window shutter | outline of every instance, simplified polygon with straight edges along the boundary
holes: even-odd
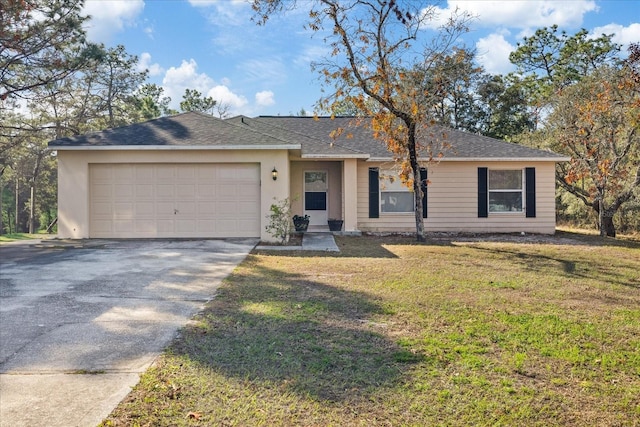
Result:
[[[526,217],[529,218],[536,218],[536,198],[535,175],[535,168],[529,167],[525,169],[525,175]]]
[[[422,208],[423,212],[423,218],[428,218],[427,211],[427,169],[425,168],[421,168],[420,171],[421,188],[423,192]]]
[[[369,218],[379,218],[379,172],[378,168],[369,168]]]
[[[488,168],[484,167],[478,167],[478,218],[488,217]]]

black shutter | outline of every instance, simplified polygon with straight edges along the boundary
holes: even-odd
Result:
[[[529,167],[525,169],[525,182],[526,204],[526,218],[536,218],[536,198],[535,175],[535,168]]]
[[[378,168],[369,168],[369,218],[379,218],[379,172]]]
[[[423,218],[427,218],[427,169],[425,168],[421,168],[420,171],[421,188],[423,193],[422,207],[423,213]]]
[[[484,167],[478,167],[478,218],[488,217],[488,168]]]

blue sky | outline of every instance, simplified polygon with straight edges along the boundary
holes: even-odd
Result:
[[[196,89],[227,105],[232,115],[282,115],[297,114],[302,108],[312,113],[315,103],[321,95],[321,87],[317,74],[310,70],[310,63],[327,55],[328,50],[321,37],[303,29],[310,0],[298,0],[298,10],[269,21],[266,26],[258,26],[250,20],[253,14],[247,0],[86,0],[85,13],[93,17],[86,27],[89,39],[111,46],[122,44],[130,54],[139,56],[141,66],[149,70],[149,81],[162,86],[172,99],[172,106],[177,109],[185,88]],[[479,63],[490,73],[506,73],[514,69],[507,59],[509,54],[524,36],[530,35],[538,28],[555,24],[572,35],[583,27],[595,34],[615,34],[613,40],[626,46],[632,42],[640,42],[640,0],[506,0],[490,1],[476,0],[464,1],[444,0],[438,3],[439,18],[444,19],[457,7],[478,16],[461,42],[476,48]]]

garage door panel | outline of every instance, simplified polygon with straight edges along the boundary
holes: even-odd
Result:
[[[260,235],[260,173],[258,164],[90,164],[91,218],[90,237],[256,237]]]
[[[176,184],[176,195],[179,200],[193,200],[196,194],[196,188],[195,184]]]
[[[117,219],[115,220],[114,221],[114,232],[123,234],[124,233],[133,233],[134,229],[134,220],[132,219]]]
[[[113,196],[112,195],[112,185],[108,184],[107,184],[98,183],[93,186],[92,190],[93,197],[96,199],[106,199],[110,200]]]
[[[155,197],[160,200],[165,199],[174,200],[176,196],[175,189],[175,184],[161,183],[156,184]]]
[[[215,208],[216,204],[212,202],[205,202],[199,201],[197,205],[197,210],[198,218],[201,219],[202,217],[211,216],[215,214]]]
[[[149,165],[154,167],[155,176],[154,177],[157,182],[162,183],[168,183],[172,184],[176,182],[175,169],[175,165]]]
[[[211,200],[216,194],[216,186],[213,184],[199,184],[197,188],[197,193],[198,199],[207,199]]]
[[[158,236],[160,237],[166,234],[170,234],[173,233],[175,227],[174,226],[174,220],[159,219],[157,221],[156,220]]]
[[[216,221],[212,219],[199,219],[196,226],[198,232],[209,234],[210,233],[215,233],[216,231]]]
[[[115,218],[120,219],[129,218],[134,219],[134,202],[118,202],[113,205],[113,214]]]
[[[134,214],[135,218],[147,218],[145,219],[153,218],[155,214],[155,204],[152,202],[146,202],[136,201]]]
[[[136,199],[141,200],[154,200],[154,186],[151,184],[135,184],[135,193]]]
[[[113,181],[117,183],[122,183],[126,184],[130,186],[132,182],[135,182],[135,170],[124,165],[119,165],[112,171]]]
[[[186,215],[193,216],[195,219],[195,214],[197,213],[196,204],[195,202],[191,202],[179,201],[176,203],[176,207],[178,218]]]
[[[135,218],[134,223],[134,233],[138,235],[142,234],[147,235],[150,237],[154,236],[156,230],[156,226],[154,222],[147,220]]]

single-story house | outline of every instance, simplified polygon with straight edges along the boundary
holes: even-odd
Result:
[[[190,112],[113,129],[50,141],[49,146],[58,155],[58,235],[62,238],[191,238],[258,237],[266,241],[274,239],[265,230],[271,205],[286,198],[292,200],[292,214],[310,215],[310,228],[322,229],[330,218],[342,219],[344,232],[415,232],[414,193],[397,179],[397,165],[383,143],[373,137],[372,131],[347,117],[237,117],[222,120],[206,114]],[[446,142],[442,157],[433,163],[425,162],[421,178],[427,182],[424,225],[427,232],[519,232],[551,234],[555,232],[555,164],[569,159],[560,155],[465,132],[433,126],[428,131],[435,145]],[[342,133],[329,135],[338,128],[343,129]]]

